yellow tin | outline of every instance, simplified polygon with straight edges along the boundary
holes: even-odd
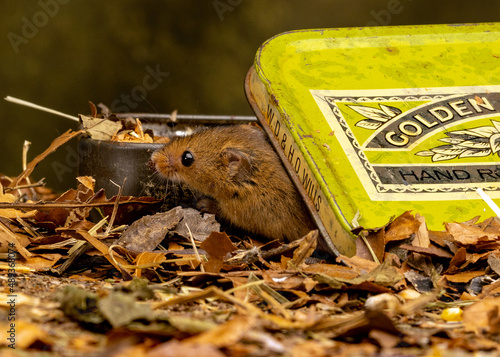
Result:
[[[330,242],[333,254],[354,255],[356,246],[349,231],[357,225],[371,228],[383,225],[393,216],[409,210],[424,216],[429,229],[443,230],[443,222],[467,220],[477,215],[488,217],[494,213],[476,191],[479,187],[498,204],[500,199],[500,23],[480,24],[353,28],[306,30],[283,33],[265,42],[257,52],[254,65],[249,71],[245,86],[248,99],[259,119],[309,206],[323,235]]]

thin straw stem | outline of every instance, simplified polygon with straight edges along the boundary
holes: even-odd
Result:
[[[3,98],[7,101],[17,104],[29,107],[43,111],[57,115],[67,118],[72,120],[79,121],[79,118],[74,116],[69,115],[55,110],[38,105],[33,103],[16,98],[9,96]]]

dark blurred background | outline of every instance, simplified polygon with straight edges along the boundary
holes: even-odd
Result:
[[[244,78],[260,45],[269,38],[284,31],[317,28],[500,21],[500,4],[499,0],[481,1],[459,0],[452,1],[408,0],[207,0],[160,1],[156,0],[39,0],[0,0],[2,15],[0,30],[2,35],[0,78],[2,97],[10,95],[74,115],[89,112],[87,101],[103,103],[116,111],[124,111],[169,113],[176,109],[182,114],[221,114],[252,115],[243,90]],[[29,160],[42,152],[54,138],[70,128],[77,128],[76,122],[0,100],[0,121],[2,129],[0,144],[0,172],[14,177],[21,172],[21,153],[24,140],[32,141]],[[36,180],[44,176],[49,186],[60,191],[75,186],[76,163],[74,155],[76,143],[70,143],[43,161],[32,175]]]

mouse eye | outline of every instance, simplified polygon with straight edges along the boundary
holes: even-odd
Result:
[[[190,167],[194,162],[194,157],[192,153],[190,151],[186,150],[182,155],[181,159],[181,163],[186,167]]]

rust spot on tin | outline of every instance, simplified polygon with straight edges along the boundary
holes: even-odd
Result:
[[[387,46],[387,50],[392,53],[394,54],[398,54],[399,53],[399,49],[395,47],[390,47],[392,46],[388,47]]]
[[[336,132],[332,131],[327,135],[332,136],[336,135],[335,134],[335,133]]]

